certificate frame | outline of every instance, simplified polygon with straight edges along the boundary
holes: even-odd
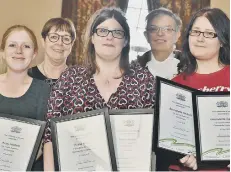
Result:
[[[152,144],[151,142],[150,157],[150,165],[149,170],[151,171],[155,171],[154,167],[152,167],[153,163],[152,165],[153,159],[153,145],[154,131],[153,133],[154,127],[155,118],[154,114],[154,110],[153,108],[151,109],[146,109],[142,108],[144,109],[117,109],[109,110],[109,116],[113,116],[118,115],[118,116],[125,115],[135,115],[133,116],[142,115],[147,115],[151,114],[153,115],[152,128],[151,140]]]
[[[76,114],[72,115],[65,116],[51,119],[51,132],[53,147],[54,156],[55,166],[55,170],[61,171],[60,157],[59,153],[57,133],[57,123],[75,120],[86,118],[88,118],[99,115],[103,114],[105,122],[105,131],[107,135],[107,139],[109,158],[110,156],[111,167],[113,171],[117,171],[117,165],[116,161],[114,148],[112,136],[111,126],[109,116],[107,107],[103,109],[90,111]]]
[[[155,152],[157,152],[167,154],[176,159],[180,159],[187,155],[186,153],[179,152],[169,149],[160,147],[159,145],[160,129],[162,129],[163,124],[161,124],[160,119],[161,96],[162,90],[162,84],[165,84],[174,88],[179,88],[190,93],[198,92],[198,90],[192,88],[184,85],[179,84],[173,81],[168,80],[164,78],[157,76],[156,79],[156,94],[155,113],[155,125],[154,123],[155,128],[154,131],[155,135],[154,146]],[[193,105],[192,107],[192,114],[193,112]],[[175,142],[175,141],[176,140],[172,141]],[[191,99],[192,101],[192,96]],[[174,142],[173,144],[175,144]]]
[[[0,113],[0,120],[3,119],[11,121],[16,121],[22,123],[26,123],[31,125],[35,125],[40,127],[37,137],[35,141],[35,143],[30,157],[29,162],[26,169],[25,170],[27,171],[31,171],[33,165],[36,159],[38,151],[39,151],[40,145],[42,141],[43,134],[45,130],[46,123],[47,122],[34,119],[28,118],[17,116],[12,115],[4,113]]]
[[[214,99],[218,97],[230,97],[230,92],[197,92],[193,93],[193,105],[194,123],[195,136],[196,146],[196,156],[198,164],[199,167],[210,166],[210,167],[214,166],[219,167],[227,167],[228,164],[230,164],[230,158],[225,160],[218,160],[220,159],[214,160],[203,160],[202,155],[202,141],[201,139],[202,135],[200,123],[200,116],[203,114],[200,114],[199,109],[198,103],[198,98],[200,98],[213,97]],[[209,121],[209,117],[208,115],[208,119]],[[230,153],[230,148],[229,151]],[[226,149],[225,151],[227,151]]]

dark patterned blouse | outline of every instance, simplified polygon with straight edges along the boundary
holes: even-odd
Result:
[[[49,124],[49,119],[55,117],[59,117],[68,115],[72,115],[77,113],[90,111],[92,110],[101,109],[105,107],[109,109],[125,109],[148,108],[154,108],[155,87],[155,82],[154,78],[147,68],[143,68],[136,63],[132,63],[130,67],[131,74],[127,75],[124,75],[120,84],[116,92],[112,94],[107,102],[103,99],[98,90],[93,77],[88,74],[88,69],[84,67],[77,66],[71,67],[64,72],[56,83],[52,90],[48,104],[48,111],[47,115],[48,125],[45,132],[45,142],[51,141],[51,130]]]

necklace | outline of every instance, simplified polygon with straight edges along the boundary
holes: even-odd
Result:
[[[44,63],[42,65],[43,72],[46,78],[55,79],[57,78],[54,78],[48,77],[48,75],[45,70]],[[68,67],[66,65],[63,70],[62,70],[60,74]]]
[[[104,83],[103,84],[108,86],[110,83],[110,82],[109,78],[107,78],[105,79],[100,77],[95,74],[93,74],[93,78],[94,78],[100,82],[100,83]]]
[[[44,62],[42,66],[42,67],[44,74],[46,78],[49,78],[46,72],[44,66]]]

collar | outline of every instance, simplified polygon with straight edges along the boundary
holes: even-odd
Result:
[[[171,59],[174,58],[175,55],[173,51],[172,52],[164,61],[160,61],[156,60],[156,59],[153,53],[151,51],[151,56],[150,63],[151,61],[157,63],[162,63],[166,62]]]

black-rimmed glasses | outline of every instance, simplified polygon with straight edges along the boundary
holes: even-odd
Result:
[[[73,41],[71,36],[67,35],[60,35],[56,33],[48,33],[48,35],[47,35],[49,40],[51,40],[49,41],[54,43],[57,42],[60,38],[61,37],[62,42],[67,45],[71,44],[72,42]]]
[[[213,32],[207,32],[209,31],[203,32],[196,30],[192,30],[188,33],[192,36],[198,36],[202,33],[205,38],[213,38],[217,37],[217,34]]]
[[[125,32],[121,30],[110,30],[103,28],[97,28],[95,31],[96,34],[101,37],[104,37],[109,36],[107,35],[111,32],[113,37],[115,38],[122,39],[125,37]]]

